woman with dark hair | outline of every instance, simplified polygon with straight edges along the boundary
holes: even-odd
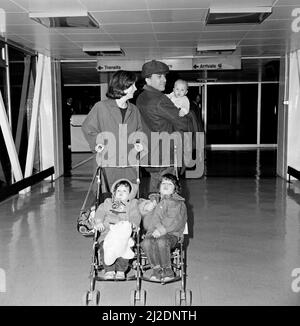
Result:
[[[102,154],[97,155],[97,163],[105,167],[108,182],[110,186],[117,180],[121,178],[126,178],[135,184],[137,176],[135,167],[129,166],[128,158],[128,154],[135,145],[127,142],[128,136],[134,132],[142,130],[140,113],[134,104],[130,103],[129,100],[132,99],[136,89],[135,83],[137,78],[134,72],[119,70],[113,74],[108,86],[108,90],[106,95],[108,99],[97,102],[93,107],[82,124],[82,130],[92,152],[96,152],[99,145],[104,145],[105,150],[108,154],[109,159],[103,164]],[[111,142],[106,142],[108,135],[113,135],[115,140]]]

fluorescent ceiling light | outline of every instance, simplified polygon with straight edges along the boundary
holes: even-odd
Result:
[[[249,7],[231,8],[225,7],[227,8],[209,8],[208,13],[206,17],[206,25],[213,24],[259,24],[267,18],[272,12],[272,7]]]
[[[63,12],[35,12],[29,13],[29,18],[49,28],[99,28],[99,24],[95,18],[87,11],[82,11],[78,12],[69,13]]]
[[[236,44],[228,44],[210,45],[206,45],[202,44],[204,45],[197,45],[197,52],[203,53],[212,52],[217,52],[215,53],[222,52],[233,52],[235,51],[237,47]]]
[[[124,56],[125,54],[123,49],[122,49],[118,46],[109,46],[111,47],[103,46],[84,46],[83,49],[83,51],[87,54],[91,56]]]

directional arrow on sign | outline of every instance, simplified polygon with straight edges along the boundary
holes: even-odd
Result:
[[[199,67],[199,66],[195,64],[193,67],[194,69],[198,69]]]

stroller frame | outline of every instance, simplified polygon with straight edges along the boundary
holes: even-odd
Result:
[[[131,261],[130,267],[135,271],[136,275],[129,275],[123,280],[119,280],[115,279],[111,280],[107,280],[103,277],[99,276],[99,271],[103,270],[102,259],[100,253],[98,239],[101,231],[94,230],[93,235],[93,240],[90,271],[89,275],[90,283],[90,289],[83,294],[83,304],[87,306],[98,306],[100,302],[100,291],[96,289],[96,282],[99,281],[111,282],[126,281],[136,281],[136,289],[131,292],[131,301],[134,296],[134,302],[140,302],[141,305],[145,305],[145,291],[141,289],[141,278],[139,264],[135,262],[140,261],[140,230],[138,229],[133,231],[132,237],[135,239],[134,257]],[[95,172],[82,208],[80,212],[81,213],[85,211],[84,206],[86,205],[87,199],[92,190],[92,186],[96,180],[97,184],[96,193],[96,210],[99,205],[101,199],[103,179],[104,179],[106,190],[109,190],[108,184],[105,171],[101,166],[98,166]],[[140,182],[139,175],[139,164],[137,167],[137,182],[138,186],[137,197],[139,197],[139,186]],[[90,234],[86,236],[91,236]]]
[[[136,281],[136,288],[130,292],[130,305],[134,306],[138,305],[142,306],[146,305],[146,290],[142,288],[142,281],[159,283],[150,279],[143,274],[151,268],[147,258],[141,247],[141,234],[140,229],[133,231],[133,235],[135,238],[135,245],[134,249],[135,255],[130,266],[135,273],[135,275],[126,276],[125,280],[106,280],[102,277],[98,275],[102,267],[98,240],[100,233],[97,229],[93,233],[93,241],[91,263],[89,278],[90,280],[90,288],[83,296],[83,304],[86,305],[98,306],[100,302],[100,291],[96,289],[96,281]],[[181,288],[175,290],[175,306],[190,306],[192,303],[192,291],[186,288],[186,279],[187,275],[186,270],[186,248],[184,244],[184,235],[187,234],[187,223],[185,230],[175,247],[172,249],[171,254],[172,267],[176,274],[174,278],[168,281],[161,280],[160,284],[163,285],[180,281],[181,283]],[[102,194],[103,175],[106,188],[109,191],[105,170],[100,166],[98,166],[95,172],[85,200],[83,208],[87,201],[87,198],[92,190],[92,186],[96,178],[97,180],[96,201],[96,209],[101,201],[100,195]],[[140,184],[139,173],[139,154],[138,152],[137,177],[137,183],[138,187],[137,198],[139,198],[139,188]],[[176,158],[174,164],[175,175],[178,179],[177,162]],[[175,158],[176,156],[176,145],[175,147]],[[85,210],[82,208],[81,213]]]
[[[186,288],[186,279],[187,275],[186,270],[186,248],[184,244],[185,240],[183,236],[188,234],[188,228],[186,223],[183,235],[180,238],[178,242],[175,247],[171,251],[171,266],[175,273],[175,277],[168,281],[163,280],[159,283],[163,285],[180,281],[181,285],[180,289],[175,289],[175,306],[191,306],[192,302],[192,291]],[[132,291],[130,304],[133,305],[140,304],[145,305],[146,301],[146,291],[141,288],[141,281],[145,281],[149,282],[158,283],[157,281],[154,281],[144,275],[145,272],[151,268],[146,255],[145,254],[142,249],[139,241],[138,247],[139,251],[137,258],[137,290]],[[174,149],[174,165],[175,175],[178,180],[177,157],[177,148],[175,144]]]

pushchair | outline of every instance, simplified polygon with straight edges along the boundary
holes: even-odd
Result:
[[[111,197],[111,195],[105,171],[101,166],[98,166],[94,174],[91,182],[77,221],[77,231],[86,237],[93,237],[91,263],[89,278],[90,280],[90,289],[83,294],[83,304],[87,306],[98,306],[100,303],[100,291],[96,289],[96,281],[136,281],[136,290],[134,290],[135,302],[139,302],[144,306],[145,298],[145,291],[141,291],[141,279],[136,261],[140,260],[139,255],[140,251],[139,249],[140,229],[133,229],[131,236],[136,245],[132,248],[134,253],[134,258],[130,260],[129,265],[130,273],[127,274],[125,280],[116,280],[118,279],[109,280],[105,279],[103,273],[103,258],[98,240],[101,232],[94,228],[94,217],[97,207],[107,198]],[[137,166],[137,199],[139,196],[139,186],[140,182],[139,175],[139,163]],[[104,187],[106,191],[102,191]]]
[[[192,303],[192,291],[186,288],[186,279],[187,275],[186,270],[186,243],[185,238],[188,234],[188,226],[186,222],[185,228],[183,234],[180,238],[175,247],[171,252],[171,266],[175,274],[175,277],[168,281],[162,279],[160,283],[163,285],[171,283],[181,281],[181,287],[175,290],[175,306],[190,306]],[[137,280],[138,285],[137,290],[133,290],[131,293],[131,305],[136,305],[137,303],[141,303],[146,304],[146,291],[140,288],[141,281],[154,282],[146,274],[147,270],[151,269],[149,262],[139,243],[138,247],[139,251],[136,262],[137,278],[141,278],[141,280]],[[176,146],[175,144],[174,149],[174,170],[176,178],[178,179],[177,157]],[[141,235],[141,239],[144,237]]]
[[[110,196],[109,188],[105,172],[105,170],[99,165],[95,172],[87,194],[82,207],[77,223],[77,229],[84,237],[93,237],[92,256],[92,261],[90,271],[90,289],[86,291],[83,297],[83,304],[98,306],[100,302],[100,291],[96,289],[96,281],[106,281],[101,274],[102,269],[103,271],[102,259],[99,248],[98,237],[99,239],[99,231],[95,230],[93,226],[93,221],[94,213],[100,203]],[[141,240],[143,236],[142,225],[141,229],[133,230],[132,237],[135,241],[134,256],[130,263],[130,268],[133,274],[126,277],[125,281],[135,281],[136,285],[134,289],[130,291],[130,305],[134,306],[139,305],[143,306],[146,305],[146,290],[142,289],[142,281],[147,281],[152,282],[146,275],[146,271],[150,269],[150,265],[145,254],[140,245]],[[180,306],[184,305],[189,306],[192,304],[192,292],[186,288],[186,250],[184,237],[187,233],[187,224],[184,233],[184,234],[179,240],[176,246],[171,252],[172,267],[175,273],[175,277],[171,280],[166,282],[162,281],[161,285],[180,281],[181,285],[180,289],[176,289],[175,294],[175,305]],[[87,208],[88,199],[91,195],[93,191],[93,186],[96,182],[96,197],[95,202],[91,208]],[[139,170],[140,162],[138,153],[137,158],[137,186],[138,184],[137,198],[139,198],[139,187],[140,183],[139,174]],[[177,164],[175,159],[174,167],[176,177],[178,178]],[[101,191],[104,183],[107,192]]]

